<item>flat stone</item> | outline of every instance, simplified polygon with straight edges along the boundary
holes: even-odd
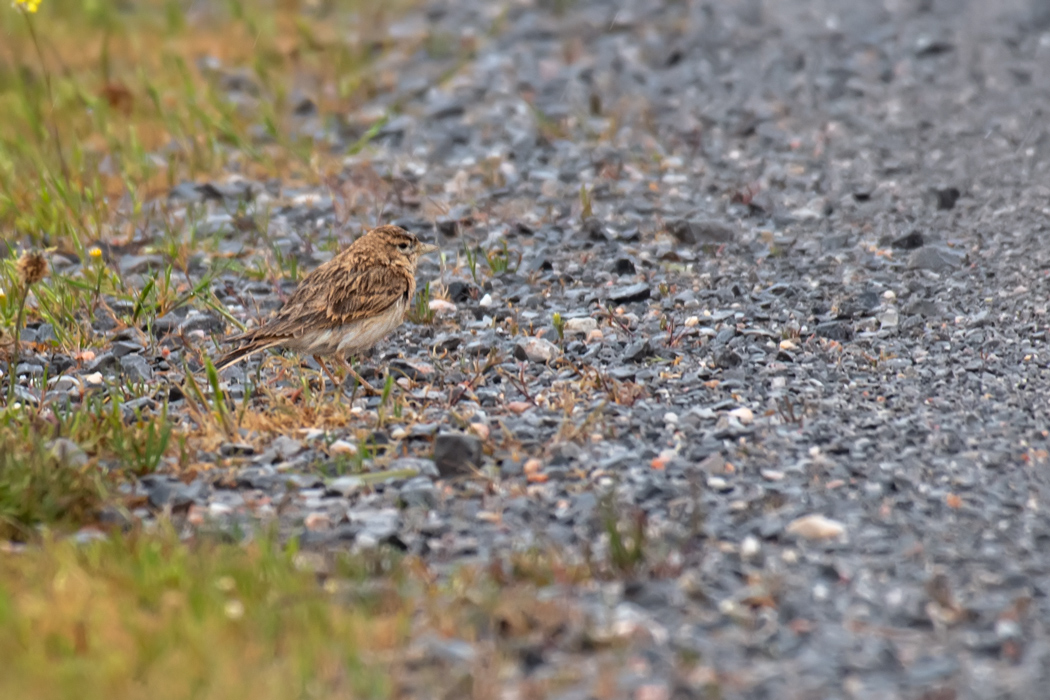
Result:
[[[846,342],[853,339],[853,328],[851,322],[835,320],[823,322],[817,325],[814,332],[817,336],[840,342]]]
[[[49,454],[59,461],[62,465],[76,468],[80,468],[86,465],[89,459],[87,454],[78,444],[67,438],[58,438],[53,440],[49,443],[47,448]]]
[[[411,457],[404,457],[393,460],[389,463],[388,470],[392,472],[405,471],[413,471],[420,475],[432,478],[436,478],[441,475],[434,461],[430,459]]]
[[[430,478],[421,476],[409,480],[402,485],[399,491],[399,497],[404,504],[409,507],[434,508],[438,503],[438,494],[435,486]]]
[[[609,290],[607,297],[610,301],[619,304],[633,303],[643,301],[650,298],[651,292],[649,285],[643,282],[626,286],[618,287]]]
[[[592,331],[597,329],[598,323],[596,319],[587,317],[581,318],[572,318],[565,321],[563,327],[563,333],[567,336],[581,335],[586,336]]]
[[[287,460],[302,452],[303,446],[300,442],[284,435],[276,437],[269,446],[284,460]]]
[[[527,337],[518,341],[515,347],[514,355],[518,360],[527,361],[539,364],[545,364],[556,358],[561,354],[561,350],[553,343],[543,338],[537,337]]]
[[[356,493],[365,487],[365,481],[357,476],[348,475],[339,477],[328,483],[327,487],[328,491],[347,497]]]
[[[963,265],[966,259],[966,252],[938,244],[923,247],[915,251],[909,259],[909,267],[913,269],[923,269],[938,272],[955,269]]]
[[[125,355],[119,359],[119,362],[123,376],[133,382],[147,382],[151,380],[153,376],[153,372],[147,360],[140,355]]]
[[[16,370],[16,376],[22,376],[35,377],[43,375],[44,371],[44,367],[38,364],[33,364],[22,362],[17,365]]]
[[[739,237],[736,229],[726,223],[714,220],[678,220],[667,223],[667,231],[680,242],[691,245],[700,245],[706,243],[729,243],[734,241]]]
[[[111,351],[116,358],[121,358],[130,354],[137,354],[142,353],[144,349],[143,346],[132,341],[117,341],[111,345]]]
[[[435,439],[434,446],[434,462],[439,472],[442,477],[458,476],[471,474],[482,465],[482,442],[476,437],[462,433],[450,433],[439,434]]]
[[[634,341],[625,348],[622,354],[623,359],[630,362],[639,362],[653,355],[654,352],[649,340],[645,337]]]

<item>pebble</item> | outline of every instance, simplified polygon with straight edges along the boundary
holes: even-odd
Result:
[[[878,319],[881,327],[885,329],[895,328],[899,325],[900,319],[898,311],[895,308],[891,307],[879,314]]]
[[[726,461],[720,453],[715,453],[703,459],[698,466],[699,469],[710,474],[722,474],[726,472]]]
[[[450,315],[455,313],[457,309],[456,305],[454,303],[440,299],[431,299],[429,303],[429,310],[439,315]]]
[[[329,491],[336,493],[344,497],[348,497],[356,493],[365,487],[364,480],[356,476],[342,476],[330,481],[327,487]]]
[[[649,299],[651,295],[651,291],[648,284],[644,283],[638,283],[636,284],[614,288],[608,292],[607,298],[612,302],[620,304],[624,304],[642,301]]]
[[[565,321],[563,327],[563,331],[566,336],[582,335],[586,337],[593,331],[597,329],[598,323],[596,319],[588,317],[570,318]]]
[[[514,355],[519,360],[542,364],[547,363],[556,358],[561,354],[561,350],[553,343],[543,338],[537,337],[527,337],[518,341],[515,347]]]
[[[635,362],[639,362],[653,355],[654,351],[648,338],[641,338],[630,343],[624,350],[622,356],[626,361]]]
[[[303,445],[299,442],[287,436],[282,435],[274,439],[270,444],[270,449],[274,449],[281,459],[286,460],[290,459],[302,451]]]
[[[73,393],[78,393],[82,391],[83,383],[81,379],[77,377],[69,375],[63,375],[49,379],[48,384],[49,388],[55,391]]]
[[[707,479],[707,483],[708,487],[715,491],[724,492],[732,490],[732,488],[727,480],[720,477],[712,476]]]
[[[752,559],[758,555],[761,549],[760,541],[754,536],[748,535],[742,541],[740,547],[740,554],[743,559]]]
[[[437,490],[429,477],[418,477],[406,481],[399,490],[399,496],[402,502],[408,507],[435,508],[438,504],[438,495]]]
[[[357,445],[351,443],[341,439],[332,442],[328,448],[328,453],[331,455],[356,455],[358,451]]]
[[[815,540],[835,539],[844,536],[847,528],[841,523],[819,514],[809,514],[795,519],[787,525],[786,532],[806,539]]]
[[[306,515],[304,519],[304,527],[308,530],[313,531],[317,531],[330,529],[332,525],[331,519],[327,514],[321,513],[313,512]]]
[[[754,413],[748,407],[740,407],[733,410],[729,411],[728,415],[739,420],[741,424],[748,425],[754,421]]]
[[[433,459],[441,476],[446,477],[469,475],[481,467],[482,459],[482,443],[477,437],[461,433],[441,433],[435,438]]]
[[[67,438],[56,438],[48,443],[47,449],[49,454],[57,460],[62,465],[75,468],[83,468],[88,462],[89,458],[86,452],[75,442]]]
[[[150,381],[153,376],[153,371],[146,359],[140,355],[126,355],[120,358],[119,363],[122,373],[127,380],[134,382],[144,383]]]

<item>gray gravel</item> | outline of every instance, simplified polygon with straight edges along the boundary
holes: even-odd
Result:
[[[397,109],[364,151],[348,157],[337,186],[314,191],[246,181],[177,186],[164,205],[222,234],[222,249],[248,267],[276,249],[308,269],[332,254],[321,245],[375,224],[373,198],[385,201],[385,217],[441,244],[446,262],[424,262],[419,278],[445,299],[431,325],[406,324],[361,364],[363,376],[390,375],[413,418],[400,420],[374,398],[354,397],[357,426],[248,435],[196,460],[224,464],[189,484],[159,475],[141,479],[147,521],[166,508],[192,523],[231,529],[272,517],[308,546],[364,549],[388,545],[424,557],[436,571],[541,547],[610,562],[609,519],[645,530],[645,561],[629,575],[556,593],[586,612],[594,634],[630,637],[632,659],[616,681],[623,698],[1042,698],[1050,687],[1048,463],[1050,421],[1048,187],[1046,3],[745,1],[718,3],[576,1],[559,11],[542,3],[442,3],[394,27],[399,36],[452,37],[475,45],[469,60],[394,51],[377,67],[399,78],[339,125],[303,116],[303,131],[342,150],[357,142],[377,113]],[[229,327],[211,310],[181,310],[151,322],[148,333],[119,338],[76,378],[51,389],[77,401],[94,373],[148,383],[183,417],[179,373]],[[212,287],[232,315],[248,320],[271,312],[294,286],[223,273]],[[23,357],[19,378],[79,372],[61,358]],[[566,647],[522,658],[522,674],[542,673],[584,650]],[[112,261],[127,277],[163,266],[164,257],[130,252]],[[224,374],[230,396],[239,402],[257,375],[253,365]],[[511,269],[495,275],[483,258],[505,242]],[[451,663],[470,667],[472,651],[434,640]],[[277,389],[301,386],[269,362],[261,375]],[[265,221],[262,232],[234,226],[234,213]],[[462,252],[477,244],[483,250],[474,278]],[[563,698],[588,697],[588,680]],[[202,255],[194,264],[201,276],[213,261]]]

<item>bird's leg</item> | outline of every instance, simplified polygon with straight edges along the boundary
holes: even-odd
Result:
[[[361,377],[359,373],[354,369],[349,358],[344,357],[343,362],[349,374],[354,377],[358,384],[373,395],[380,395],[380,392],[368,382]]]
[[[316,354],[312,356],[321,367],[325,375],[327,375],[332,381],[337,392],[341,389],[341,383],[337,380],[321,357]],[[325,392],[324,379],[322,376],[322,387],[321,391],[322,397]]]

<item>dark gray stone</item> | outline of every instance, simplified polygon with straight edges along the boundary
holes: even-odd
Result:
[[[121,371],[124,377],[133,382],[147,382],[151,380],[153,376],[153,372],[147,360],[140,355],[124,355],[119,361]]]
[[[473,474],[475,470],[481,467],[483,454],[481,441],[476,437],[462,433],[441,433],[435,438],[433,459],[438,471],[443,478]]]
[[[679,242],[690,245],[701,245],[707,243],[721,244],[734,242],[738,236],[736,229],[725,223],[713,220],[676,220],[668,223],[667,229]]]
[[[650,298],[651,292],[649,285],[645,283],[638,283],[632,285],[621,287],[616,287],[609,291],[607,297],[609,301],[619,304],[625,304],[643,301]]]
[[[963,265],[966,259],[966,252],[955,249],[940,244],[923,247],[915,251],[909,260],[909,267],[913,269],[922,269],[937,272],[941,272],[957,268]]]

